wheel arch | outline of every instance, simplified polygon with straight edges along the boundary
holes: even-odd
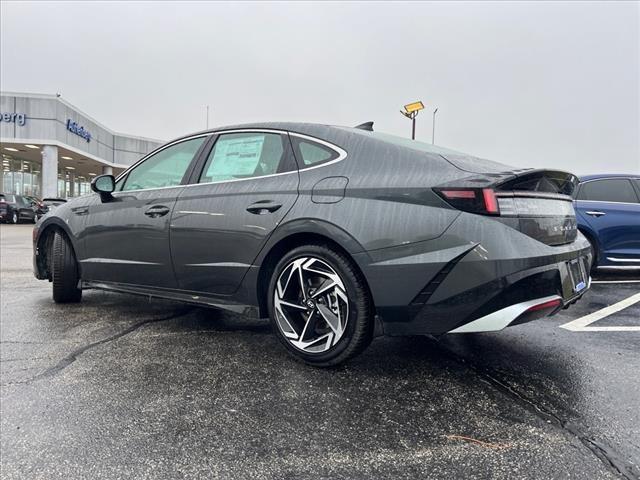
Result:
[[[597,236],[594,231],[587,227],[580,225],[578,229],[587,239],[594,247],[594,258],[592,261],[592,267],[597,267],[601,254],[600,250],[601,246]]]
[[[56,217],[50,219],[48,223],[40,227],[35,241],[36,257],[36,263],[38,278],[43,279],[52,280],[51,271],[51,264],[50,253],[55,233],[59,233],[65,236],[70,242],[73,254],[77,258],[77,247],[75,239],[69,231],[68,226],[61,221],[56,221]],[[81,274],[81,265],[78,261],[78,269]]]

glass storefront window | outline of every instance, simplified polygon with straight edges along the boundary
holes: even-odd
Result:
[[[40,166],[38,163],[29,161],[16,159],[8,156],[3,156],[2,163],[2,179],[1,183],[3,192],[24,195],[40,196]]]
[[[41,164],[38,162],[19,159],[11,155],[2,154],[2,165],[0,183],[0,191],[9,194],[29,195],[41,197]],[[64,198],[68,198],[87,194],[91,193],[90,184],[91,178],[82,175],[72,170],[59,166],[58,173],[58,181],[57,196]]]

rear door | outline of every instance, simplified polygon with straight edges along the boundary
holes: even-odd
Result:
[[[623,265],[633,260],[640,261],[640,205],[638,197],[631,180],[626,178],[608,178],[588,181],[581,184],[577,195],[576,210],[581,221],[590,227],[597,235],[603,262]]]
[[[110,201],[104,201],[96,194],[89,205],[73,208],[74,214],[87,216],[83,239],[82,275],[84,280],[100,281],[166,288],[176,288],[176,281],[171,262],[169,238],[169,224],[178,194],[182,191],[184,182],[194,159],[203,148],[207,137],[203,135],[170,144],[141,162],[118,181],[117,190]]]
[[[274,230],[284,218],[297,199],[299,178],[288,135],[282,132],[247,130],[222,133],[218,135],[210,151],[201,161],[202,165],[195,169],[190,183],[179,196],[171,222],[171,240],[174,268],[181,289],[217,295],[228,295],[235,292],[260,250]]]

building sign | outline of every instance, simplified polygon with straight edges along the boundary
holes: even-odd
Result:
[[[6,112],[2,113],[0,111],[0,122],[14,123],[20,126],[24,126],[27,118],[25,113],[10,113]]]
[[[84,128],[83,126],[79,126],[77,122],[75,122],[68,118],[66,125],[67,130],[83,138],[89,143],[91,139],[91,133]]]

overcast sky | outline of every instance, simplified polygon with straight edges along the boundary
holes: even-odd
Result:
[[[205,127],[205,105],[210,104],[212,126],[258,121],[285,120],[352,125],[373,119],[376,130],[408,136],[411,122],[398,113],[403,104],[422,99],[428,108],[418,116],[417,139],[431,142],[432,111],[437,105],[436,144],[518,166],[565,168],[580,174],[592,172],[640,172],[640,3],[555,2],[337,3],[229,3],[1,2],[0,87],[5,91],[56,93],[114,131],[166,140]]]

